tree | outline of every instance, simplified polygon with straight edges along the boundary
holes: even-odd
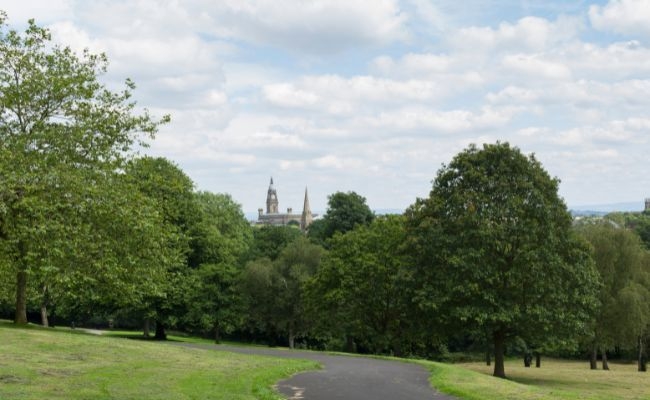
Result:
[[[145,326],[148,318],[154,318],[156,323],[155,339],[166,339],[165,327],[176,323],[179,319],[179,315],[184,314],[185,298],[183,290],[187,285],[185,281],[188,277],[188,260],[192,238],[192,231],[198,223],[199,211],[194,196],[194,183],[178,166],[165,158],[142,157],[130,161],[126,168],[126,177],[137,190],[156,204],[162,219],[161,229],[168,232],[166,247],[176,255],[175,262],[168,264],[163,279],[156,282],[154,290],[144,296],[145,300],[141,305],[145,314]]]
[[[272,335],[279,334],[287,338],[290,348],[294,348],[295,339],[305,334],[308,329],[308,321],[305,317],[305,287],[307,280],[317,272],[323,252],[322,248],[309,242],[306,238],[301,236],[288,245],[274,262],[266,257],[247,263],[242,279],[242,287],[248,306],[248,313],[251,319],[250,323]]]
[[[130,80],[126,80],[126,88],[120,93],[111,92],[98,81],[98,76],[107,70],[107,58],[103,55],[93,55],[86,51],[78,55],[68,48],[52,45],[49,32],[30,21],[23,35],[7,28],[5,12],[0,12],[0,138],[0,240],[16,279],[16,323],[26,323],[28,277],[38,275],[50,267],[71,266],[70,253],[61,250],[66,243],[92,239],[83,236],[83,230],[78,230],[74,219],[88,217],[83,213],[99,204],[98,195],[102,190],[112,190],[110,177],[122,168],[132,146],[137,143],[144,145],[140,138],[153,135],[159,125],[169,119],[154,121],[146,111],[139,116],[134,113],[135,103],[129,101],[134,85]]]
[[[615,347],[632,348],[639,346],[639,365],[642,370],[642,358],[645,354],[643,339],[650,323],[650,294],[647,277],[650,273],[647,251],[639,237],[631,231],[617,226],[606,220],[579,225],[576,230],[592,244],[594,261],[602,282],[598,297],[601,303],[600,311],[594,316],[593,323],[594,330],[591,339],[591,369],[597,369],[596,360],[598,349],[602,352],[603,369],[609,369],[607,361],[607,351]]]
[[[368,226],[360,225],[344,234],[337,234],[330,240],[330,248],[317,274],[310,280],[308,293],[311,307],[317,314],[316,320],[322,321],[320,330],[333,335],[343,335],[356,340],[358,346],[368,352],[401,355],[405,345],[409,344],[409,334],[412,327],[411,320],[413,307],[412,278],[403,251],[405,236],[404,222],[402,216],[386,216],[377,218]]]
[[[584,330],[595,308],[598,277],[588,253],[588,247],[571,233],[571,217],[557,193],[559,180],[551,178],[533,156],[526,156],[506,143],[484,144],[482,150],[472,145],[439,170],[429,197],[418,201],[408,210],[410,245],[420,283],[417,296],[421,307],[429,310],[441,325],[455,331],[462,331],[477,335],[487,332],[494,345],[494,376],[505,377],[504,360],[505,347],[509,340],[518,337],[525,339],[559,331],[570,337]]]
[[[309,232],[310,238],[316,243],[322,244],[336,233],[344,233],[353,229],[357,225],[367,225],[375,218],[374,214],[366,204],[366,199],[354,192],[336,192],[328,197],[328,207],[326,213],[323,217],[321,227],[319,219],[310,225]]]
[[[191,272],[192,287],[187,293],[188,298],[187,302],[188,312],[186,318],[191,326],[198,327],[205,331],[212,330],[216,342],[220,341],[221,332],[229,333],[240,325],[242,318],[241,300],[237,285],[241,270],[240,263],[251,242],[251,228],[239,206],[229,195],[200,192],[194,194],[200,214],[200,219],[193,231],[193,239],[191,245],[190,265],[199,266]]]
[[[276,260],[286,246],[302,235],[299,229],[289,226],[280,226],[267,225],[253,229],[253,239],[248,256],[248,261],[266,257],[272,260]]]

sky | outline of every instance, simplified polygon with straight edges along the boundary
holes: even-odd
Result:
[[[172,122],[162,128],[144,154],[166,157],[183,169],[200,190],[230,194],[248,213],[264,206],[270,176],[274,179],[281,209],[302,210],[304,188],[308,187],[312,211],[325,211],[328,195],[338,191],[354,191],[365,197],[371,209],[405,209],[419,197],[427,197],[438,169],[470,144],[506,142],[537,158],[551,175],[561,179],[559,192],[569,206],[633,202],[641,205],[650,192],[650,0],[570,1],[538,0],[371,0],[1,0],[0,7],[8,13],[10,29],[23,30],[29,17],[51,30],[54,40],[73,49],[106,53],[111,63],[102,81],[119,90],[127,77],[136,82],[135,100],[156,115],[171,114]]]

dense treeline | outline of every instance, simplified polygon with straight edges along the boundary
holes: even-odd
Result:
[[[600,219],[573,221],[558,193],[558,180],[549,176],[537,160],[504,143],[468,147],[438,171],[428,198],[416,199],[403,215],[375,216],[362,196],[354,192],[330,194],[326,214],[312,224],[306,236],[295,226],[252,226],[230,195],[196,191],[193,181],[177,166],[167,159],[137,156],[133,150],[168,120],[135,113],[135,104],[129,101],[134,85],[128,80],[123,92],[109,92],[97,79],[107,66],[106,58],[50,45],[49,32],[31,23],[24,35],[5,30],[4,13],[0,17],[0,256],[0,310],[22,325],[30,318],[43,323],[109,324],[143,329],[143,335],[165,340],[168,328],[211,336],[217,342],[226,337],[273,345],[421,357],[442,357],[450,350],[485,352],[496,376],[505,377],[503,358],[512,352],[590,356],[593,369],[599,355],[606,370],[608,356],[634,355],[644,371],[650,320],[650,216],[643,214],[616,214]]]

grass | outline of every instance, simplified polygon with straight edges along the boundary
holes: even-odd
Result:
[[[0,399],[131,399],[218,399],[241,400],[254,399],[273,400],[282,398],[273,390],[272,385],[279,380],[304,370],[318,368],[318,364],[311,361],[281,359],[262,356],[255,356],[163,345],[159,343],[85,334],[67,329],[18,328],[7,322],[0,323]]]
[[[428,362],[420,362],[432,371],[430,379],[433,386],[446,393],[470,400],[494,400],[513,399],[528,400],[585,399],[601,400],[622,399],[626,400],[639,399],[650,399],[650,378],[647,373],[636,372],[636,364],[626,364],[610,363],[610,371],[590,370],[588,362],[547,359],[542,359],[542,368],[524,368],[522,360],[511,360],[506,362],[507,380],[492,377],[492,368],[482,363],[464,363],[452,365]]]
[[[139,337],[142,333],[124,332],[106,332],[101,336],[85,334],[79,330],[73,331],[67,328],[45,329],[33,326],[19,328],[10,323],[0,321],[0,399],[162,399],[230,399],[235,400],[256,399],[269,400],[281,399],[271,386],[278,380],[304,370],[319,368],[315,362],[246,355],[164,345],[156,341],[128,340],[121,337]],[[430,382],[440,391],[467,400],[557,400],[650,399],[650,377],[645,373],[637,373],[635,364],[610,363],[611,371],[591,371],[587,362],[543,359],[542,368],[524,368],[521,360],[506,361],[507,380],[492,377],[492,368],[477,362],[450,364],[389,358],[395,360],[420,363],[431,371]],[[211,343],[210,340],[171,335],[169,339],[186,342]]]

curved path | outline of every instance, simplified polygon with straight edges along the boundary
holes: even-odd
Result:
[[[278,390],[290,400],[328,400],[343,399],[366,400],[449,400],[456,398],[433,391],[428,381],[429,372],[423,367],[415,364],[387,360],[350,356],[340,356],[308,351],[274,349],[258,347],[242,347],[223,345],[211,345],[179,343],[179,345],[248,354],[265,355],[288,358],[297,358],[314,360],[324,365],[322,370],[300,373],[277,384]]]

